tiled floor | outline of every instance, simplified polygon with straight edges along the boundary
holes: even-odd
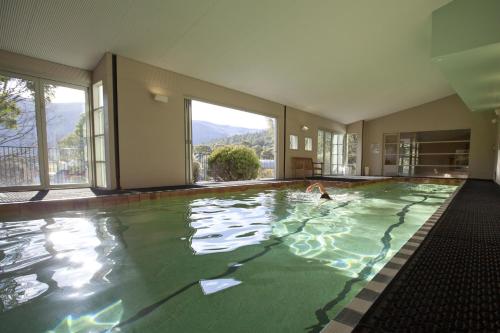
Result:
[[[490,181],[474,181],[469,179],[415,253],[381,295],[353,331],[355,332],[500,332],[500,186]]]

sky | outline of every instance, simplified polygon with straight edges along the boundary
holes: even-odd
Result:
[[[50,101],[53,103],[84,103],[85,101],[85,94],[84,90],[78,89],[69,88],[60,86],[56,86],[55,91],[55,95],[53,99]]]
[[[268,125],[267,121],[268,117],[224,107],[193,100],[192,103],[192,119],[205,121],[217,124],[256,129],[267,129]]]

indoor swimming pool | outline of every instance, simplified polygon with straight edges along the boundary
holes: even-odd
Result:
[[[35,218],[3,218],[0,222],[0,321],[3,332],[319,332],[390,259],[453,192],[457,186],[398,182],[387,182],[344,189],[328,188],[332,201],[319,200],[319,193],[305,193],[303,187],[188,197],[177,197],[95,210],[61,212]]]

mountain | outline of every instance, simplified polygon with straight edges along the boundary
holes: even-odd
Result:
[[[226,138],[231,136],[252,133],[260,131],[260,129],[251,129],[247,128],[237,127],[226,125],[221,125],[199,120],[192,120],[192,137],[193,145],[202,144],[214,141],[214,140]]]
[[[47,139],[49,147],[57,147],[57,142],[73,132],[84,110],[84,105],[77,103],[52,103],[47,106],[46,111],[47,124],[48,128],[47,135]]]
[[[83,105],[79,103],[51,103],[46,106],[47,140],[49,147],[55,147],[57,142],[73,132],[79,120],[81,115],[85,110]],[[0,128],[0,142],[6,141],[5,146],[32,146],[36,145],[37,139],[35,111],[35,106],[33,102],[29,101],[17,102],[22,111],[17,120],[18,126],[16,129],[12,129]],[[18,133],[25,133],[19,137]]]

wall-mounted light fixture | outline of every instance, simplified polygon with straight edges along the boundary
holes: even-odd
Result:
[[[309,130],[309,127],[306,125],[302,125],[301,128],[302,132],[303,130],[304,132]]]
[[[155,101],[163,103],[168,103],[168,96],[159,94],[154,94],[153,96]]]

